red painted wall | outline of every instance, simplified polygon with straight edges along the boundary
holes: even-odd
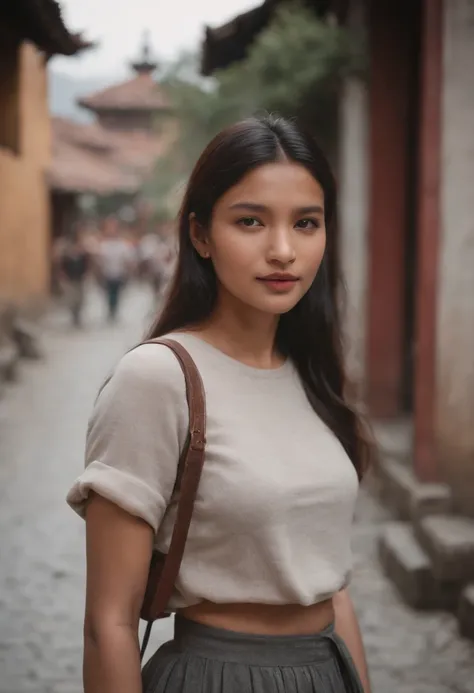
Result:
[[[440,170],[442,62],[443,0],[424,0],[422,38],[423,55],[422,62],[420,129],[420,171],[418,240],[417,334],[415,385],[415,421],[414,466],[419,480],[432,481],[438,479],[434,440],[434,426],[436,393],[435,370],[437,298],[440,203]]]
[[[407,212],[406,173],[408,162],[408,124],[410,61],[410,52],[406,46],[406,28],[410,13],[410,0],[370,0],[368,13],[370,64],[369,113],[370,122],[369,145],[369,237],[367,359],[367,403],[372,416],[379,418],[391,418],[400,413],[402,401],[403,373],[403,346],[405,323],[404,291],[405,281],[405,239]]]

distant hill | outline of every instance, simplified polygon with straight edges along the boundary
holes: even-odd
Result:
[[[85,109],[78,107],[76,103],[78,98],[84,96],[111,85],[118,80],[116,77],[76,78],[50,68],[49,73],[49,102],[51,111],[53,115],[61,116],[70,118],[84,122],[90,122],[91,116]]]

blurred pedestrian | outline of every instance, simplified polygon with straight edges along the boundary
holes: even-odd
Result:
[[[92,267],[92,262],[90,254],[85,246],[80,232],[76,230],[68,237],[64,238],[56,250],[57,255],[56,262],[60,286],[70,312],[73,325],[77,327],[81,327],[86,281]]]
[[[167,251],[163,242],[156,233],[151,232],[146,234],[141,238],[137,248],[140,267],[140,273],[142,278],[150,287],[155,301],[159,300],[165,279],[167,256]]]
[[[96,264],[99,282],[105,294],[109,321],[113,322],[117,319],[123,291],[132,274],[135,267],[135,251],[132,245],[126,240],[121,231],[119,221],[113,216],[109,216],[103,221],[102,235],[98,247],[96,259]]]

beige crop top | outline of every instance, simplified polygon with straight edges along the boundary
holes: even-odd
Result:
[[[207,441],[205,463],[181,569],[170,606],[173,611],[206,600],[217,603],[312,604],[330,597],[348,583],[352,563],[350,539],[358,481],[353,465],[335,436],[327,429],[310,406],[291,361],[276,370],[259,369],[242,364],[191,334],[173,335],[190,353],[201,372],[207,399]],[[86,449],[86,468],[68,494],[68,503],[82,516],[91,489],[149,523],[156,533],[157,548],[167,551],[174,521],[176,502],[172,495],[179,456],[187,435],[188,415],[183,374],[174,354],[164,345],[141,345],[123,357],[96,402],[89,426]]]

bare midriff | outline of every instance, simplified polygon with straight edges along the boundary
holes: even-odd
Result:
[[[306,635],[320,632],[334,621],[333,599],[326,600],[309,606],[291,605],[233,604],[217,604],[206,602],[180,610],[178,613],[185,618],[213,627],[251,634],[270,635]]]

